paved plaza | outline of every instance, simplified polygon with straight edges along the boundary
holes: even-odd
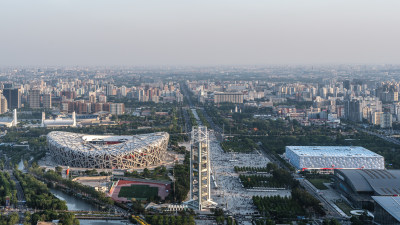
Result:
[[[258,212],[252,202],[252,196],[271,196],[275,195],[286,196],[290,196],[290,190],[276,190],[268,191],[264,190],[262,191],[244,189],[239,180],[239,174],[235,173],[234,168],[236,166],[242,167],[246,166],[251,167],[265,167],[270,160],[261,153],[248,154],[240,153],[224,153],[219,143],[212,132],[210,132],[210,157],[212,172],[212,197],[213,201],[218,203],[218,207],[224,208],[230,213],[238,215],[250,215]]]

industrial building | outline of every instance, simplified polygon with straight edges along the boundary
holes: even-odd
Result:
[[[52,157],[55,162],[61,165],[75,167],[85,168],[116,169],[141,169],[152,166],[157,166],[164,162],[166,155],[167,147],[169,139],[169,134],[165,132],[154,133],[129,136],[90,135],[69,132],[53,131],[47,135],[48,148]]]
[[[356,146],[286,146],[285,156],[292,165],[299,170],[319,170],[348,169],[384,169],[384,157],[362,147]]]
[[[373,201],[372,196],[391,196],[400,195],[400,170],[392,170],[370,169],[365,169],[361,170],[335,170],[334,176],[335,180],[335,188],[349,200],[355,207],[360,208],[373,208]]]

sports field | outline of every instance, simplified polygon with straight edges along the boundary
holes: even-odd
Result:
[[[158,196],[158,187],[152,187],[148,185],[134,185],[130,186],[122,186],[119,192],[118,197],[123,197],[129,199],[134,198],[137,200],[146,200],[152,197],[154,198],[154,197]]]

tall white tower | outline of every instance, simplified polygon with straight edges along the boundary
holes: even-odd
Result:
[[[190,200],[187,202],[189,206],[198,210],[202,210],[206,208],[209,208],[217,203],[212,202],[211,197],[210,173],[211,173],[209,154],[209,135],[206,126],[199,126],[197,127],[193,127],[191,134],[191,138],[190,177]]]
[[[13,111],[13,117],[12,126],[17,126],[18,121],[17,120],[17,111],[15,108]]]
[[[72,113],[73,125],[71,126],[75,127],[76,125],[76,115],[75,111]]]
[[[46,117],[45,116],[45,112],[42,112],[42,116],[41,127],[44,127],[45,126],[44,123]]]

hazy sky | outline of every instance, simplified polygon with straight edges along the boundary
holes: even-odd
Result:
[[[400,0],[224,0],[55,0],[0,0],[0,65],[202,65],[225,64],[287,64],[364,63],[400,63]]]

